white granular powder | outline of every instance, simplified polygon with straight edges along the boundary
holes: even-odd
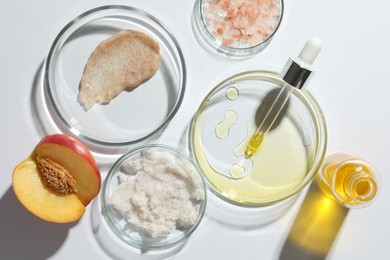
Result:
[[[198,216],[197,205],[200,201],[204,200],[204,192],[201,178],[192,164],[182,157],[175,156],[169,152],[161,151],[155,148],[148,148],[142,152],[139,158],[126,162],[122,168],[125,173],[118,176],[118,186],[109,199],[109,204],[117,210],[127,222],[154,238],[168,235],[174,228],[181,229],[187,228],[195,223]]]
[[[237,48],[245,48],[254,46],[268,39],[276,29],[281,19],[281,9],[280,0],[204,0],[202,7],[204,23],[209,31],[214,37],[218,41],[224,45]]]

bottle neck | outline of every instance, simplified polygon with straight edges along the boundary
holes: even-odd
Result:
[[[360,172],[355,174],[351,174],[345,181],[344,185],[344,189],[346,194],[354,203],[359,204],[369,203],[375,196],[377,192],[377,185],[376,181],[371,177],[373,176],[364,172]]]
[[[296,60],[290,58],[287,62],[282,71],[281,74],[282,79],[287,83],[292,86],[298,89],[302,89],[302,88],[311,76],[312,72],[311,68],[307,68],[298,63]]]

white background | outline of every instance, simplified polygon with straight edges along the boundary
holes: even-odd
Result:
[[[191,17],[194,1],[175,0],[155,1],[151,0],[103,1],[57,1],[41,0],[31,1],[13,0],[2,2],[0,10],[0,83],[1,91],[0,114],[1,118],[0,139],[0,259],[111,259],[97,243],[92,231],[90,220],[91,206],[79,222],[73,224],[59,225],[44,222],[31,215],[19,204],[12,190],[11,177],[14,166],[27,157],[39,140],[48,132],[47,127],[38,127],[31,109],[34,91],[40,68],[55,37],[65,24],[78,15],[91,8],[109,4],[125,4],[145,10],[162,20],[172,31],[179,41],[186,60],[188,75],[187,89],[182,106],[161,137],[168,139],[185,129],[201,100],[215,84],[235,73],[251,69],[274,68],[280,70],[288,57],[296,55],[310,35],[323,39],[324,47],[315,63],[317,71],[308,87],[321,105],[328,125],[328,154],[338,151],[345,151],[366,159],[376,165],[382,176],[382,190],[374,204],[365,209],[349,211],[328,255],[328,259],[390,259],[390,250],[386,239],[390,231],[389,183],[390,161],[389,77],[390,43],[390,2],[383,0],[333,0],[323,1],[303,0],[285,1],[285,14],[280,28],[270,44],[262,53],[247,61],[231,62],[217,60],[204,51],[195,40],[191,27]],[[281,219],[265,227],[248,230],[229,229],[218,224],[207,216],[182,250],[170,259],[278,259],[300,204],[296,203]]]

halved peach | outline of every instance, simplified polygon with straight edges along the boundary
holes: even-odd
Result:
[[[65,223],[79,220],[85,211],[85,208],[92,199],[96,197],[100,190],[101,182],[100,172],[96,162],[93,156],[85,145],[70,136],[59,134],[45,136],[36,146],[34,150],[28,158],[14,168],[12,180],[13,188],[17,197],[27,210],[39,217],[50,222]]]

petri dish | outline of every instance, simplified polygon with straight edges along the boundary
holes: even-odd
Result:
[[[59,33],[52,44],[45,63],[44,87],[48,97],[47,102],[52,116],[60,128],[74,135],[94,147],[120,147],[135,143],[146,139],[162,129],[175,115],[181,104],[185,90],[186,82],[186,70],[185,61],[180,46],[171,31],[158,19],[145,11],[128,6],[110,5],[96,8],[83,13],[68,23]],[[157,40],[160,46],[160,65],[156,74],[132,91],[121,93],[108,104],[103,106],[96,104],[86,112],[77,100],[79,85],[85,66],[90,55],[99,43],[104,40],[124,29],[131,29],[143,32]]]
[[[104,181],[101,197],[102,213],[104,220],[108,225],[112,234],[130,248],[135,248],[143,250],[160,250],[170,248],[181,244],[188,240],[202,220],[206,206],[206,184],[199,169],[191,157],[179,150],[170,146],[159,144],[148,144],[140,146],[129,151],[119,158],[113,165]],[[122,208],[125,203],[126,208]]]
[[[264,50],[278,30],[282,20],[284,9],[284,4],[283,0],[275,0],[259,2],[254,0],[246,1],[227,1],[205,0],[197,0],[194,6],[192,18],[192,25],[195,37],[204,49],[213,55],[219,58],[231,60],[241,60],[250,58]]]
[[[236,204],[250,206],[258,206],[269,205],[284,201],[304,189],[313,179],[322,163],[326,150],[327,134],[325,120],[319,105],[309,91],[293,89],[289,101],[269,132],[264,138],[259,150],[249,159],[245,159],[244,155],[246,146],[249,140],[268,110],[283,84],[279,74],[271,71],[247,71],[233,76],[223,81],[210,91],[199,107],[191,123],[190,136],[190,148],[193,155],[210,187],[219,197]],[[242,165],[241,170],[245,170],[245,178],[233,178],[236,164]],[[242,159],[251,163],[249,164],[242,163]],[[234,121],[230,115],[235,114]]]

